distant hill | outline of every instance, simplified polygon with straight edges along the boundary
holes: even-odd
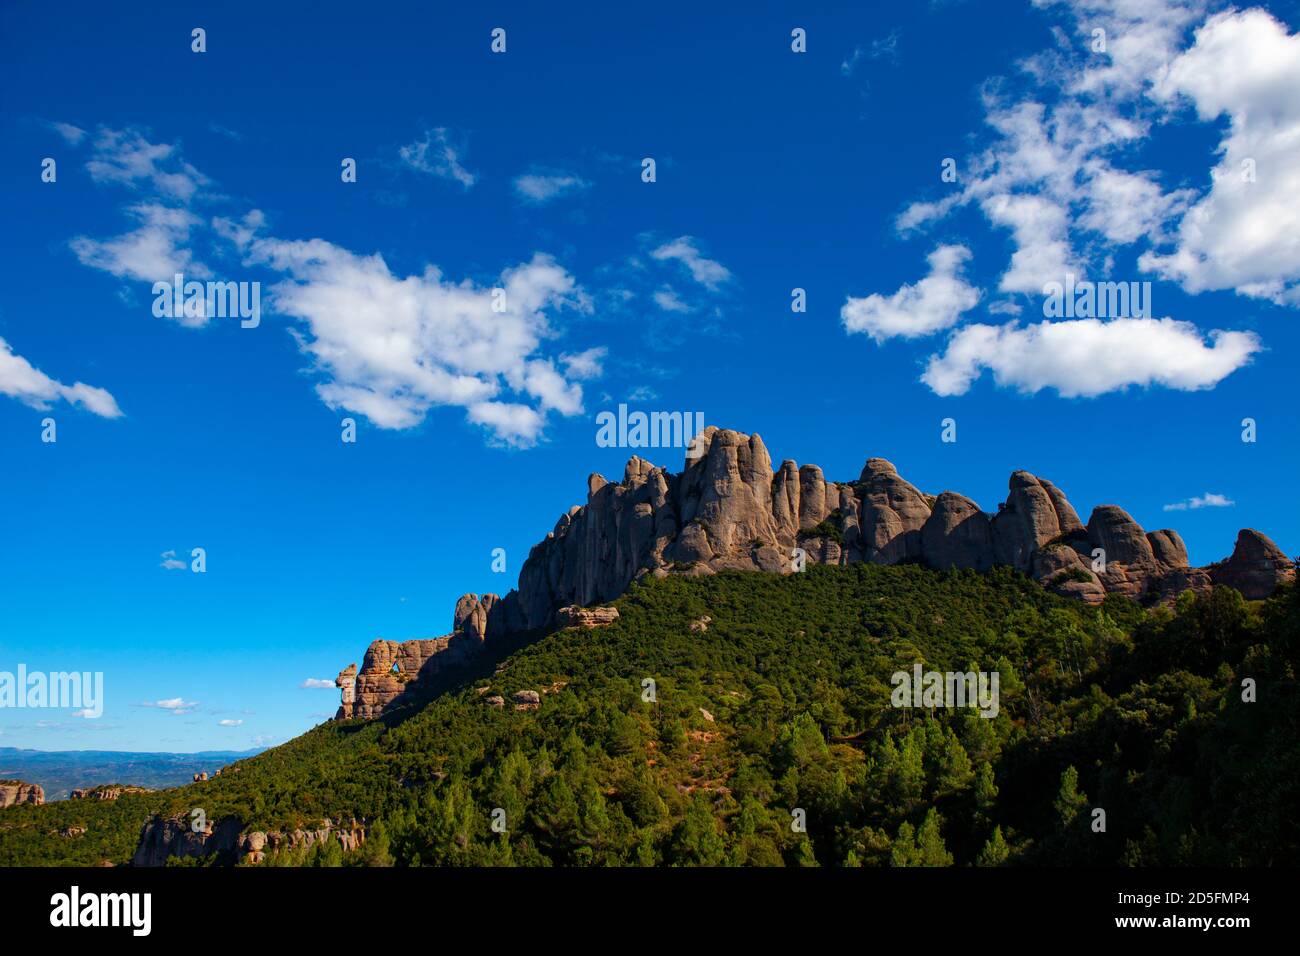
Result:
[[[112,783],[162,789],[191,782],[195,773],[206,771],[210,773],[236,760],[258,754],[263,747],[240,752],[212,751],[188,753],[117,752],[113,751],[41,751],[0,746],[0,778],[11,777],[42,786],[47,800],[65,800],[72,789]]]

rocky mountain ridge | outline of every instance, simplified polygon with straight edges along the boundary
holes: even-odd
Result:
[[[0,780],[0,808],[21,804],[42,805],[45,801],[44,791],[41,786],[14,779]]]
[[[1230,557],[1205,567],[1190,567],[1183,539],[1172,528],[1146,532],[1120,506],[1099,505],[1084,524],[1059,487],[1024,470],[1011,474],[1008,496],[995,513],[985,513],[973,500],[953,491],[926,495],[901,477],[892,462],[869,458],[855,482],[829,482],[819,467],[786,460],[776,470],[760,435],[709,427],[695,439],[682,471],[673,474],[634,455],[616,484],[596,473],[588,477],[587,503],[570,508],[524,561],[517,588],[504,596],[466,594],[457,601],[451,635],[403,642],[377,640],[369,646],[359,672],[354,663],[335,679],[344,697],[336,718],[374,717],[429,678],[476,655],[487,641],[521,631],[566,624],[573,618],[567,609],[612,601],[640,577],[739,570],[794,574],[809,562],[823,564],[918,562],[937,570],[1013,567],[1056,593],[1097,605],[1114,592],[1151,605],[1218,584],[1235,587],[1248,599],[1266,598],[1279,582],[1295,577],[1294,565],[1268,537],[1254,529],[1242,529]]]

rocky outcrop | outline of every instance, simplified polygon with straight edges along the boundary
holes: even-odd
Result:
[[[89,788],[72,789],[69,794],[69,799],[105,800],[109,801],[118,799],[125,794],[145,793],[154,792],[148,788],[128,785],[105,784]]]
[[[994,563],[1007,565],[1024,572],[1030,571],[1035,552],[1053,540],[1073,535],[1083,529],[1079,518],[1062,493],[1050,483],[1024,471],[1016,471],[1011,476],[1007,501],[1001,505],[991,524]]]
[[[40,785],[28,783],[14,779],[0,780],[0,808],[22,804],[40,805],[46,801],[43,789]]]
[[[334,684],[341,690],[341,704],[335,719],[347,719],[355,716],[357,665],[353,663],[339,672]]]
[[[237,853],[241,843],[240,822],[232,817],[215,823],[208,821],[196,831],[187,815],[167,818],[155,817],[143,824],[131,865],[145,867],[164,866],[169,858],[206,857],[216,854],[220,863],[237,863]]]
[[[338,675],[343,697],[339,717],[372,717],[418,690],[430,676],[469,659],[503,635],[555,627],[598,626],[618,614],[606,605],[644,576],[704,575],[733,570],[792,573],[808,562],[826,564],[917,562],[941,571],[1011,566],[1055,593],[1096,604],[1115,593],[1147,603],[1166,601],[1180,593],[1226,583],[1251,598],[1267,596],[1278,582],[1294,577],[1294,566],[1271,541],[1256,531],[1242,531],[1232,557],[1209,568],[1189,568],[1186,546],[1174,530],[1144,531],[1128,513],[1113,504],[1095,507],[1086,526],[1059,487],[1024,470],[1011,474],[1007,498],[992,515],[955,491],[929,496],[901,477],[892,462],[870,457],[855,482],[829,482],[819,467],[785,460],[776,469],[760,436],[709,427],[697,437],[680,473],[672,473],[634,455],[619,482],[590,474],[585,504],[570,507],[522,564],[517,589],[504,596],[466,594],[456,604],[451,635],[400,643],[380,640],[371,644],[359,673],[354,666]]]
[[[568,606],[558,610],[556,614],[556,623],[559,628],[578,627],[591,628],[605,626],[612,623],[618,619],[619,613],[617,609],[613,607],[582,608],[577,606]]]
[[[983,571],[989,569],[993,563],[991,519],[970,499],[956,493],[944,491],[936,500],[929,516],[921,527],[921,551],[928,565],[939,570],[966,568]]]
[[[355,820],[344,823],[325,819],[312,829],[297,828],[291,831],[244,831],[236,818],[226,818],[214,824],[210,820],[196,832],[187,816],[154,817],[144,823],[132,861],[132,866],[147,867],[165,866],[169,858],[206,858],[215,856],[215,862],[224,865],[261,863],[268,853],[310,847],[337,839],[344,851],[355,849],[365,841],[366,828]]]
[[[448,668],[463,663],[476,655],[487,639],[522,629],[516,614],[517,599],[513,593],[506,601],[493,594],[463,595],[456,604],[453,616],[453,633],[439,637],[400,642],[378,639],[369,645],[359,671],[354,663],[340,672],[335,682],[342,692],[341,704],[335,719],[370,718],[378,715],[392,702],[407,692],[419,693],[423,683]]]
[[[337,825],[326,818],[319,826],[309,829],[297,828],[292,831],[253,831],[241,834],[239,846],[239,863],[258,864],[263,862],[268,854],[299,849],[310,849],[337,839],[343,852],[355,850],[365,842],[366,829],[354,819],[347,825]]]
[[[858,533],[855,537],[865,558],[880,563],[892,563],[921,556],[922,529],[932,513],[931,502],[914,487],[899,476],[893,464],[881,458],[870,458],[861,472],[855,497],[859,503],[853,509],[857,514]]]
[[[1229,558],[1212,566],[1209,570],[1209,577],[1214,583],[1234,587],[1249,599],[1260,599],[1269,596],[1275,588],[1279,579],[1295,575],[1294,564],[1268,537],[1253,529],[1244,529],[1239,532],[1234,549]]]
[[[1146,534],[1153,556],[1157,563],[1167,568],[1187,568],[1189,564],[1186,546],[1177,532],[1170,529],[1163,529]]]
[[[537,691],[531,690],[523,690],[517,692],[512,695],[512,700],[516,710],[537,710],[540,706],[540,695]]]

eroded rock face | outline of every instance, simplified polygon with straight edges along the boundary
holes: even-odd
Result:
[[[335,719],[376,717],[398,699],[409,693],[418,694],[429,679],[449,668],[463,663],[480,653],[485,642],[491,638],[524,629],[518,609],[518,596],[513,592],[503,600],[495,594],[465,594],[458,600],[453,613],[453,633],[439,637],[400,642],[380,639],[373,641],[368,648],[359,671],[354,663],[339,673],[335,683],[341,690],[341,704]]]
[[[292,831],[243,831],[237,818],[227,818],[215,823],[209,822],[198,833],[193,830],[189,816],[161,817],[155,816],[144,824],[132,861],[132,866],[147,867],[165,866],[170,857],[208,858],[215,855],[217,863],[225,865],[240,863],[255,864],[263,861],[267,853],[283,849],[309,848],[337,839],[344,851],[355,849],[365,841],[367,827],[355,820],[336,822],[326,819],[311,829],[298,828]]]
[[[1094,509],[1087,526],[1089,540],[1094,546],[1104,549],[1106,563],[1149,568],[1156,564],[1152,546],[1145,533],[1138,523],[1121,508],[1113,505],[1103,505]]]
[[[1247,599],[1263,599],[1271,595],[1280,582],[1295,580],[1295,566],[1274,542],[1255,529],[1242,529],[1239,534],[1231,557],[1210,567],[1209,574],[1214,583],[1237,588]]]
[[[558,610],[556,618],[557,626],[562,628],[573,627],[593,628],[608,625],[618,619],[619,613],[617,609],[613,607],[582,608],[575,606],[569,606]]]
[[[761,437],[709,426],[695,439],[681,471],[675,474],[634,455],[617,483],[595,473],[588,477],[586,503],[569,508],[523,562],[517,588],[504,596],[466,594],[456,603],[451,635],[401,643],[379,640],[371,644],[359,673],[351,667],[336,680],[344,694],[339,716],[373,717],[421,686],[421,681],[480,652],[485,645],[508,634],[557,626],[598,626],[618,613],[605,606],[643,576],[705,575],[734,570],[789,574],[797,570],[799,550],[806,562],[824,564],[920,562],[937,570],[986,570],[1001,563],[1029,575],[1055,593],[1097,604],[1114,592],[1151,604],[1218,583],[1237,587],[1249,597],[1263,597],[1295,571],[1278,547],[1257,531],[1243,531],[1232,557],[1209,568],[1189,568],[1186,547],[1176,532],[1166,529],[1146,533],[1128,513],[1113,504],[1095,508],[1086,527],[1062,491],[1050,481],[1022,470],[1010,475],[1007,500],[991,516],[970,499],[949,490],[936,497],[916,489],[884,458],[869,458],[855,482],[829,482],[819,467],[784,460],[776,470]]]
[[[132,861],[133,866],[148,867],[165,866],[169,857],[206,857],[216,853],[221,863],[236,863],[241,840],[239,820],[229,818],[216,822],[208,821],[200,831],[194,831],[189,816],[177,816],[168,818],[155,817],[144,824]]]
[[[1031,565],[1031,575],[1048,589],[1062,596],[1076,598],[1093,605],[1102,604],[1108,591],[1100,577],[1091,569],[1091,560],[1070,544],[1063,542],[1053,542],[1034,553]]]
[[[69,799],[115,800],[126,794],[153,792],[152,789],[128,785],[100,785],[92,788],[71,789],[69,793]]]
[[[1077,515],[1062,493],[1051,484],[1025,471],[1016,471],[1011,475],[1008,498],[992,521],[994,563],[1008,565],[1025,573],[1030,570],[1034,553],[1049,542],[1082,530],[1082,526]]]
[[[517,692],[512,695],[512,700],[516,710],[537,710],[540,706],[540,695],[537,691],[531,690],[523,690]]]
[[[28,783],[18,780],[0,780],[0,808],[22,804],[40,805],[46,801],[43,789],[40,785]]]
[[[355,716],[357,665],[353,663],[340,672],[335,681],[335,686],[341,689],[341,705],[334,719],[347,719]]]
[[[1152,553],[1157,563],[1167,569],[1180,568],[1187,568],[1189,564],[1186,546],[1178,533],[1171,529],[1162,529],[1152,532],[1148,532],[1146,536],[1150,544]]]
[[[956,493],[946,491],[939,495],[929,516],[921,527],[921,551],[928,566],[940,570],[961,568],[985,571],[993,565],[992,533],[990,518],[970,499]]]
[[[921,530],[931,515],[930,503],[914,486],[900,478],[894,465],[885,459],[871,458],[866,463],[860,475],[856,496],[860,503],[856,509],[861,546],[867,560],[888,564],[921,556]]]

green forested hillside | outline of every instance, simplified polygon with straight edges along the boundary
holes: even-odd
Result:
[[[1098,609],[1054,597],[1009,571],[936,573],[917,566],[853,565],[782,577],[753,573],[655,580],[616,601],[622,617],[611,627],[534,635],[446,682],[445,692],[426,706],[373,723],[325,724],[206,783],[104,803],[79,801],[0,810],[0,865],[126,863],[146,818],[203,808],[210,820],[236,816],[246,829],[290,829],[329,818],[366,820],[371,837],[360,851],[344,855],[337,846],[270,856],[270,864],[759,865],[1273,864],[1300,862],[1297,658],[1300,653],[1300,609],[1293,586],[1266,602],[1248,603],[1229,588],[1150,612],[1117,597]],[[1002,711],[989,720],[968,709],[907,710],[891,707],[889,675],[920,661],[926,669],[999,671]],[[522,689],[542,692],[539,710],[515,711],[509,697]],[[1257,701],[1242,702],[1242,679],[1255,680]],[[1092,830],[1095,808],[1106,810],[1106,832]],[[643,701],[644,680],[654,681],[656,701]],[[791,828],[796,807],[806,819],[805,833]],[[504,834],[491,829],[496,809],[504,811]],[[86,826],[85,835],[59,836],[69,826]],[[485,703],[494,694],[507,698],[503,710]]]

